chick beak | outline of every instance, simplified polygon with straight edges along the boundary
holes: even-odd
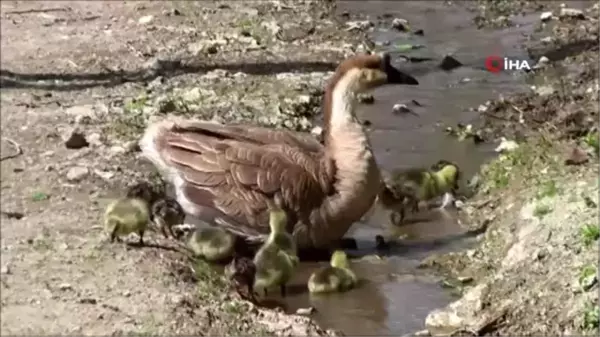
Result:
[[[389,63],[385,66],[385,71],[387,75],[387,82],[390,84],[397,84],[414,85],[418,85],[419,83],[415,78],[399,70],[394,67]]]

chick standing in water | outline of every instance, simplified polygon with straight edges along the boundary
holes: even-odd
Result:
[[[347,255],[342,250],[337,250],[332,255],[330,263],[330,266],[324,267],[314,272],[308,280],[308,288],[311,293],[319,293],[342,292],[353,288],[356,284],[358,279],[355,274],[351,269]]]
[[[254,258],[254,263],[256,267],[256,274],[254,284],[254,288],[263,289],[266,297],[268,290],[279,285],[282,297],[286,297],[286,286],[299,262],[297,254],[297,248],[293,236],[286,231],[287,220],[287,216],[284,210],[271,204],[270,206],[270,227],[271,231],[266,241],[258,251]]]
[[[139,244],[144,246],[143,236],[150,220],[149,209],[147,201],[137,198],[121,198],[110,203],[105,212],[104,217],[104,226],[106,231],[109,235],[112,243],[116,239],[120,242],[120,236],[126,235],[135,232],[139,235]]]
[[[187,248],[191,250],[196,257],[200,257],[211,262],[220,261],[229,258],[234,254],[236,238],[225,230],[219,227],[208,227],[206,228],[197,228],[190,233],[186,241]]]
[[[405,207],[407,203],[413,212],[419,212],[419,201],[428,201],[432,199],[443,195],[444,199],[439,209],[445,208],[452,200],[458,189],[458,182],[460,178],[460,171],[457,165],[444,160],[441,160],[429,169],[416,168],[392,171],[389,179],[380,193],[378,199],[383,206],[394,211],[389,218],[394,224],[401,223],[405,216]],[[399,212],[400,218],[397,223],[396,216],[395,210]]]

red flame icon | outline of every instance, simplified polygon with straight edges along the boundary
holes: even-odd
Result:
[[[493,73],[495,73],[499,72],[504,69],[503,68],[503,62],[504,62],[502,58],[498,56],[490,56],[485,59],[485,68],[489,71]]]

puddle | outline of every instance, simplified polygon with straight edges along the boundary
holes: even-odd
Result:
[[[519,18],[520,27],[497,31],[477,30],[469,20],[475,15],[462,6],[445,6],[443,2],[423,1],[339,1],[337,10],[366,14],[374,21],[377,16],[385,14],[408,19],[413,30],[424,29],[424,36],[413,36],[382,27],[376,28],[372,34],[375,42],[389,41],[389,45],[379,47],[395,54],[395,46],[406,44],[422,44],[424,48],[401,54],[414,57],[433,58],[432,62],[406,63],[401,67],[418,78],[420,86],[384,87],[374,92],[375,104],[361,106],[358,113],[362,120],[370,120],[370,139],[380,166],[385,170],[401,167],[428,166],[441,159],[451,160],[460,165],[466,179],[477,172],[482,164],[493,156],[495,144],[475,145],[468,141],[460,142],[445,134],[443,125],[467,124],[475,121],[479,112],[468,110],[500,95],[523,90],[528,87],[522,77],[507,73],[490,73],[483,70],[485,57],[492,55],[527,57],[526,51],[519,49],[525,33],[532,30],[532,25],[538,20],[539,14]],[[441,212],[436,209],[422,212],[407,219],[407,224],[396,230],[407,237],[382,260],[374,258],[353,260],[353,267],[359,276],[366,281],[364,285],[347,293],[321,297],[311,296],[304,291],[292,293],[286,301],[289,312],[301,307],[314,306],[317,310],[313,317],[324,327],[337,329],[351,335],[403,335],[422,329],[425,317],[433,309],[444,306],[453,300],[452,296],[440,286],[438,278],[416,268],[419,261],[432,253],[466,248],[471,240],[461,240],[463,232],[457,223],[455,210]],[[358,240],[360,255],[374,253],[374,237],[386,230],[381,227],[387,223],[387,214],[376,210],[366,223],[355,224],[348,235]],[[450,53],[465,66],[449,72],[442,71],[436,67],[444,56]],[[316,264],[305,264],[295,277],[293,284],[305,284]],[[395,115],[391,109],[395,103],[406,103],[416,114]],[[422,107],[410,104],[415,99]]]

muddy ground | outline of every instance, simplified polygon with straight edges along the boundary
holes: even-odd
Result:
[[[317,112],[324,79],[340,59],[355,51],[362,34],[341,29],[329,9],[329,2],[313,1],[236,2],[232,1],[172,2],[148,2],[6,1],[1,3],[2,15],[2,171],[2,334],[90,334],[303,335],[326,334],[307,318],[256,309],[227,291],[221,276],[209,272],[194,276],[180,254],[159,248],[136,249],[107,243],[100,227],[100,215],[109,198],[122,193],[123,187],[142,177],[152,178],[150,166],[138,158],[134,143],[148,119],[175,112],[223,120],[237,120],[309,131],[313,114]],[[149,243],[168,245],[159,235],[150,234]],[[17,142],[23,153],[13,158],[17,149],[11,141]]]
[[[2,334],[88,334],[311,335],[327,333],[305,318],[255,308],[226,290],[224,279],[209,270],[194,275],[180,253],[158,248],[139,249],[107,243],[98,225],[102,208],[128,184],[141,177],[155,178],[146,162],[138,158],[134,143],[148,120],[175,113],[225,121],[235,120],[310,131],[312,117],[317,114],[323,82],[340,59],[366,47],[361,30],[347,31],[331,12],[331,1],[297,1],[251,2],[215,1],[191,2],[146,2],[6,1],[1,3],[2,121],[2,224],[1,232]],[[483,130],[520,141],[521,147],[483,168],[479,193],[463,207],[473,226],[490,226],[479,248],[467,252],[435,257],[425,262],[460,282],[466,296],[447,310],[433,313],[426,322],[431,333],[447,333],[465,329],[481,334],[571,334],[598,331],[597,264],[598,143],[587,132],[598,123],[598,8],[570,18],[560,18],[559,3],[544,3],[544,10],[552,10],[556,16],[531,34],[531,53],[536,59],[546,54],[551,62],[533,76],[537,90],[491,103],[482,117]],[[510,17],[520,11],[540,10],[536,1],[512,7],[505,1],[481,1],[479,18],[472,22],[487,30],[510,25]],[[585,163],[564,165],[576,143],[581,150],[596,147]],[[173,246],[156,234],[149,234],[149,243]],[[10,140],[16,141],[24,153],[13,158],[16,149]],[[564,46],[575,55],[557,52]]]
[[[597,335],[598,331],[598,164],[599,160],[598,133],[598,3],[582,12],[561,9],[557,2],[545,9],[554,15],[532,32],[528,48],[535,61],[545,55],[549,61],[531,75],[532,91],[490,102],[482,110],[481,127],[486,133],[516,141],[520,146],[503,154],[482,169],[478,191],[475,197],[466,203],[462,210],[470,217],[468,226],[488,226],[478,248],[464,252],[432,257],[423,262],[423,266],[436,268],[447,273],[455,286],[462,289],[464,296],[444,310],[435,310],[426,321],[430,334],[482,335]],[[495,11],[485,10],[489,22],[497,22],[493,16],[507,15],[505,11]]]

